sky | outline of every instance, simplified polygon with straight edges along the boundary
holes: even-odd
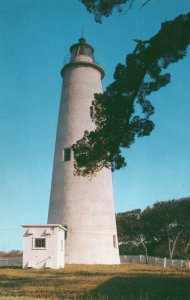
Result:
[[[87,42],[95,48],[95,59],[102,66],[106,73],[103,83],[104,90],[113,80],[114,69],[118,62],[125,63],[125,56],[132,52],[135,46],[133,39],[148,39],[159,31],[161,22],[172,19],[178,15],[190,11],[190,0],[152,0],[141,10],[142,0],[137,0],[133,8],[126,13],[119,15],[115,12],[110,18],[103,18],[103,24],[97,24],[79,0],[0,0],[0,251],[9,251],[13,249],[22,249],[22,233],[21,224],[42,224],[47,222],[47,218],[53,161],[54,147],[62,80],[60,72],[65,60],[68,56],[70,46],[78,41],[82,33],[82,27]],[[127,167],[113,173],[113,183],[116,212],[126,211],[138,208],[144,209],[157,201],[162,201],[190,196],[190,135],[189,131],[190,99],[189,79],[190,61],[189,50],[186,58],[168,68],[172,76],[170,84],[149,98],[155,106],[155,114],[152,118],[155,124],[155,128],[151,136],[137,139],[135,144],[130,149],[123,152],[127,160]]]

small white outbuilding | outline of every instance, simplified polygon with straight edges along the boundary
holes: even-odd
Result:
[[[50,268],[54,269],[63,268],[65,263],[65,246],[66,228],[58,224],[48,224],[44,225],[22,225],[24,230],[23,239],[23,268]]]

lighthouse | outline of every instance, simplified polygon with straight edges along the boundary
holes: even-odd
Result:
[[[61,73],[63,79],[61,101],[60,105],[57,129],[51,189],[48,218],[48,224],[59,224],[67,229],[65,244],[65,264],[120,264],[119,255],[115,216],[113,191],[112,182],[112,175],[110,170],[105,168],[91,177],[74,176],[73,155],[71,148],[76,141],[82,138],[85,130],[93,130],[94,126],[90,117],[90,107],[95,93],[102,93],[102,80],[104,72],[100,65],[96,64],[94,60],[94,50],[92,46],[86,43],[85,38],[80,38],[78,43],[71,46],[70,51],[70,61],[63,66]]]

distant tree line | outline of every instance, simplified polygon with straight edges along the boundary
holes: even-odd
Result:
[[[8,252],[2,251],[0,251],[0,258],[9,257],[18,257],[16,258],[21,257],[22,257],[22,251],[18,250],[12,250]]]
[[[190,259],[190,197],[176,200],[157,202],[152,207],[148,207],[144,210],[138,209],[117,214],[116,217],[120,254],[121,255],[134,255],[143,254],[147,256],[154,256],[174,258],[179,258]]]

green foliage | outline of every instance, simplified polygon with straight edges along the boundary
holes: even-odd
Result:
[[[102,23],[102,18],[103,16],[106,17],[110,16],[115,9],[116,9],[118,13],[120,13],[127,12],[130,8],[131,10],[133,3],[136,1],[134,0],[80,0],[85,6],[87,10],[95,16],[95,21],[98,23]],[[145,6],[150,0],[141,0],[141,7]]]
[[[190,256],[190,198],[181,199],[155,203],[152,208],[149,207],[142,211],[138,209],[129,212],[117,214],[116,218],[117,224],[119,242],[122,254],[136,254],[139,250],[140,245],[144,247],[150,255],[174,257],[187,258]]]
[[[137,44],[132,54],[127,55],[125,65],[119,63],[115,69],[114,78],[115,81],[107,87],[106,91],[102,94],[95,94],[90,111],[91,117],[96,126],[95,130],[90,132],[85,131],[83,138],[75,143],[73,147],[75,162],[75,174],[84,176],[91,175],[99,171],[104,167],[111,168],[113,171],[126,165],[125,159],[121,153],[121,148],[130,148],[137,137],[149,136],[154,128],[154,124],[150,118],[154,111],[153,105],[147,97],[152,93],[167,85],[170,81],[170,74],[164,71],[170,64],[176,62],[185,57],[190,40],[190,13],[178,16],[174,20],[163,23],[159,32],[147,41],[143,41],[135,40]],[[139,113],[139,107],[141,112]]]

